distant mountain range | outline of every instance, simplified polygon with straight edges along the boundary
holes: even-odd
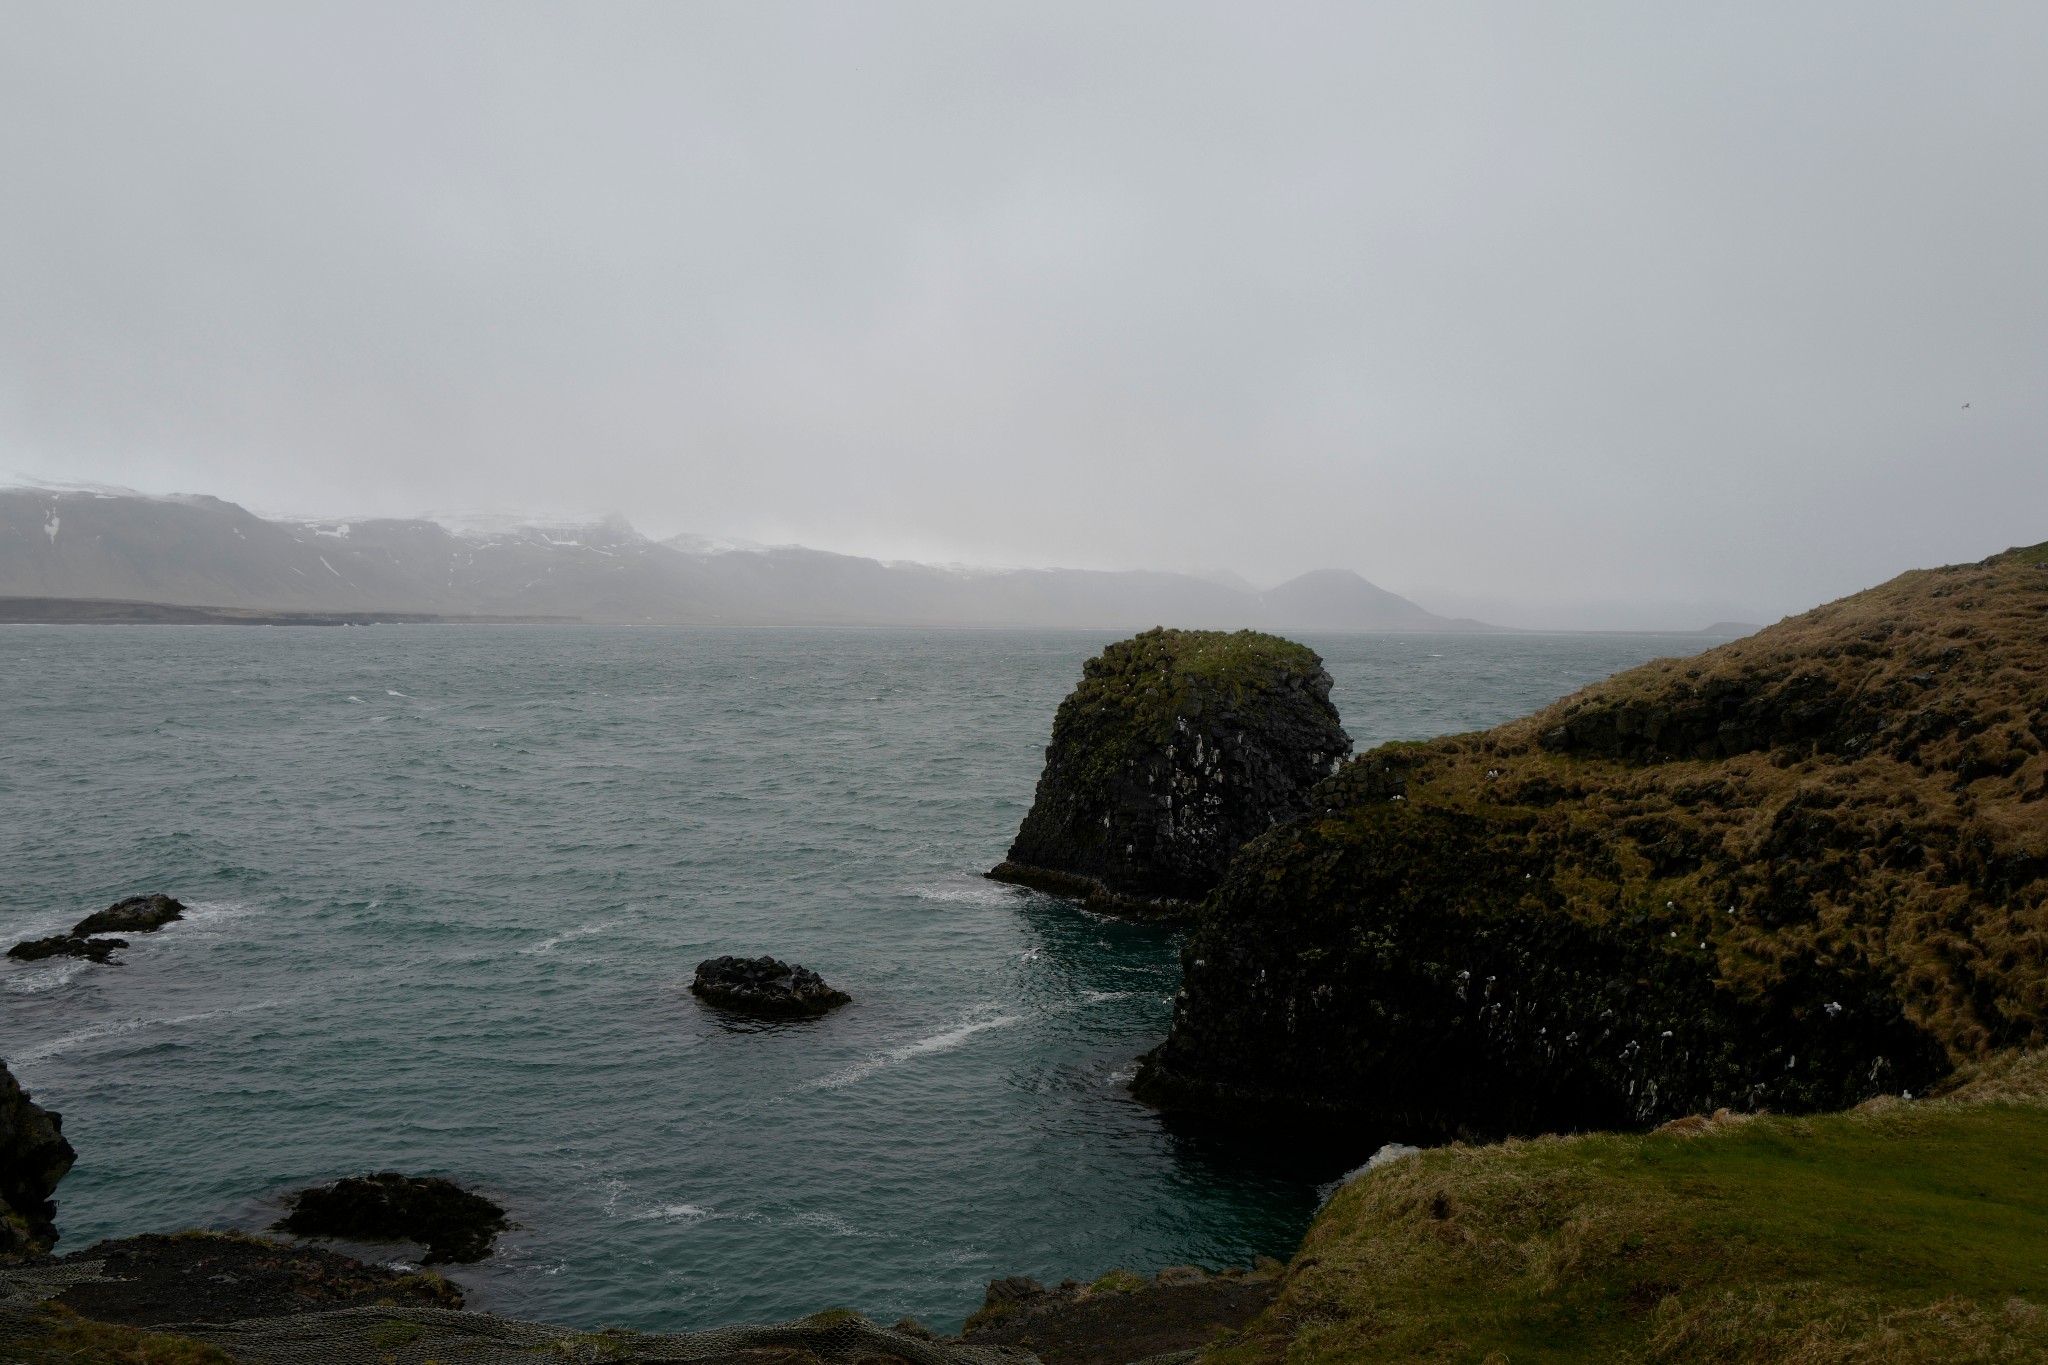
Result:
[[[996,571],[880,561],[795,547],[725,548],[694,535],[653,542],[619,519],[572,527],[523,526],[490,532],[455,530],[430,520],[270,521],[215,497],[0,489],[0,598],[92,600],[257,612],[563,618],[602,623],[1134,628],[1155,625],[1312,631],[1489,631],[1484,623],[1438,616],[1348,570],[1318,569],[1262,593],[1187,574],[1049,569]],[[115,619],[120,613],[80,609],[77,619]],[[47,605],[17,619],[59,619]]]

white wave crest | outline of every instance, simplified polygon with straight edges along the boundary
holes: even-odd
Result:
[[[1017,898],[1020,889],[1000,883],[983,882],[965,885],[954,883],[910,888],[910,894],[919,899],[945,903],[980,905],[996,905],[1005,904]]]
[[[522,955],[534,955],[548,952],[561,943],[567,942],[601,933],[611,928],[616,921],[606,921],[586,925],[551,936],[533,945],[519,950]]]
[[[653,1207],[633,1216],[636,1221],[652,1220],[693,1222],[701,1220],[729,1216],[720,1215],[696,1205],[685,1203],[677,1203]]]
[[[3,988],[10,994],[37,994],[61,987],[68,983],[87,967],[88,963],[80,959],[63,959],[34,967],[9,978]]]
[[[918,1057],[950,1051],[961,1046],[977,1034],[1023,1022],[1024,1015],[999,1015],[991,1017],[971,1019],[952,1028],[872,1055],[865,1061],[833,1075],[810,1083],[806,1089],[836,1089],[852,1084],[889,1066]]]
[[[10,1057],[10,1064],[18,1067],[33,1065],[91,1042],[155,1027],[181,1025],[217,1018],[279,1007],[283,1001],[266,1000],[250,1004],[177,1016],[127,1019],[100,1025],[21,1050]]]

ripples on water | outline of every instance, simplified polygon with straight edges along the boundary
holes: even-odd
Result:
[[[81,1159],[59,1192],[65,1248],[142,1230],[266,1225],[283,1190],[372,1168],[448,1174],[494,1193],[521,1225],[489,1263],[455,1271],[475,1305],[568,1324],[671,1330],[787,1317],[833,1304],[955,1328],[993,1275],[1072,1276],[1288,1254],[1310,1215],[1329,1164],[1254,1140],[1175,1131],[1123,1094],[1133,1058],[1162,1037],[1178,977],[1174,932],[1106,920],[976,875],[1001,857],[1030,799],[1054,709],[1109,633],[434,627],[351,629],[0,627],[0,939],[42,936],[125,894],[166,890],[190,905],[188,920],[131,940],[124,967],[0,963],[0,1053],[64,1122]],[[1351,637],[1311,638],[1331,666],[1345,723],[1362,745],[1490,725],[1642,659],[1699,648],[1685,637]],[[702,1009],[683,988],[702,957],[764,950],[817,967],[856,1003],[821,1021],[736,1026]]]

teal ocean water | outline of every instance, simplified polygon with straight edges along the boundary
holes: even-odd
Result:
[[[192,1226],[263,1228],[291,1188],[375,1168],[446,1174],[493,1193],[520,1224],[488,1263],[453,1270],[477,1307],[575,1325],[677,1329],[784,1318],[835,1304],[955,1329],[994,1275],[1075,1276],[1288,1254],[1314,1211],[1317,1184],[1360,1152],[1290,1152],[1281,1136],[1227,1137],[1168,1125],[1123,1092],[1134,1057],[1161,1039],[1178,977],[1174,932],[1113,922],[977,875],[1002,857],[1031,796],[1054,709],[1110,634],[468,627],[340,629],[0,627],[0,940],[46,935],[125,894],[168,891],[193,907],[188,920],[131,941],[123,966],[0,963],[0,1051],[40,1101],[60,1110],[81,1159],[59,1192],[63,1250],[107,1236]],[[1315,637],[1347,726],[1362,745],[1490,725],[1640,660],[1699,649],[1697,637]],[[767,951],[817,968],[857,1002],[820,1022],[738,1028],[700,1007],[683,988],[702,957]]]

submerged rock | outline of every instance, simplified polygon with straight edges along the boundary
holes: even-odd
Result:
[[[30,1096],[0,1061],[0,1258],[47,1253],[58,1239],[53,1193],[74,1162],[77,1154],[61,1133],[61,1115],[33,1103]]]
[[[154,932],[168,923],[182,918],[185,907],[180,901],[166,895],[157,894],[127,898],[106,909],[91,914],[74,926],[71,934],[82,937],[95,934],[128,932],[141,933]]]
[[[120,965],[112,962],[111,955],[115,950],[127,947],[127,941],[119,938],[89,938],[74,934],[60,934],[41,939],[20,942],[9,949],[7,957],[24,961],[36,961],[58,956],[76,957],[102,964]]]
[[[1418,1139],[1652,1126],[1720,1108],[1801,1112],[1847,1107],[1879,1093],[1921,1092],[1959,1060],[2048,1038],[2048,642],[2048,547],[1912,574],[1692,658],[1652,662],[1488,732],[1382,747],[1355,760],[1313,793],[1314,809],[1241,852],[1184,947],[1184,978],[1168,1039],[1141,1064],[1134,1090],[1160,1107],[1202,1112],[1324,1111],[1377,1138]]]
[[[1086,898],[1091,908],[1139,916],[1182,917],[1218,882],[1239,846],[1305,809],[1307,792],[1352,750],[1329,696],[1332,681],[1313,650],[1260,632],[1153,630],[1110,646],[1084,666],[1082,682],[1057,711],[1043,775],[1007,860],[987,874],[993,878]]]
[[[294,1196],[289,1214],[274,1227],[297,1235],[373,1242],[408,1241],[426,1246],[426,1263],[473,1262],[489,1256],[496,1235],[510,1226],[503,1207],[442,1177],[412,1178],[396,1172],[383,1172],[304,1190]]]
[[[815,971],[765,956],[751,959],[725,956],[701,962],[689,989],[702,1000],[717,1007],[767,1018],[807,1017],[821,1015],[849,1002],[852,997],[827,985]]]

